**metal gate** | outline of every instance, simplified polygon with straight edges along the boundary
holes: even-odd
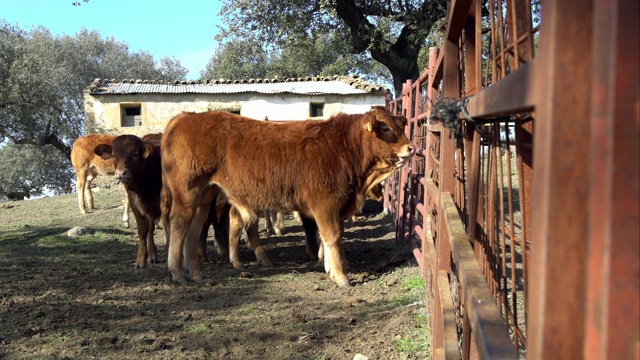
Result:
[[[605,1],[524,1],[506,0],[474,1],[451,1],[441,49],[430,48],[429,67],[418,79],[405,83],[402,97],[391,102],[388,108],[409,118],[407,133],[419,149],[409,165],[390,177],[385,183],[385,209],[395,215],[397,238],[410,244],[425,278],[434,358],[551,359],[598,358],[638,358],[639,310],[639,177],[638,74],[639,55],[638,2],[629,0]]]

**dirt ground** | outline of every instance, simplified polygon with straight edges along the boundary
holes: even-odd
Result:
[[[331,281],[320,264],[307,262],[301,226],[289,215],[284,235],[268,237],[261,219],[260,234],[270,259],[277,265],[272,269],[256,264],[252,251],[244,248],[240,255],[247,268],[238,271],[216,254],[211,239],[207,245],[212,262],[203,264],[204,284],[176,284],[171,281],[166,265],[163,230],[155,230],[161,263],[142,269],[133,269],[137,244],[134,216],[131,229],[123,228],[120,223],[123,192],[117,185],[95,193],[96,210],[86,216],[79,213],[75,194],[28,201],[0,203],[0,359],[355,359],[360,354],[369,359],[427,359],[428,338],[422,294],[424,290],[417,266],[406,246],[396,243],[391,218],[383,216],[381,203],[368,202],[358,220],[345,226],[345,244],[353,287],[340,289]],[[93,233],[75,238],[67,237],[67,231],[74,226],[87,226]]]

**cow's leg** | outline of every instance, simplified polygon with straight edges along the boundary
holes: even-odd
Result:
[[[214,229],[214,236],[217,247],[218,253],[225,258],[229,257],[229,226],[231,205],[223,201],[217,201],[212,222]]]
[[[185,282],[185,270],[183,264],[183,250],[187,236],[195,211],[197,194],[192,193],[187,190],[183,190],[182,196],[178,196],[178,192],[170,191],[173,195],[169,219],[170,235],[168,258],[168,267],[172,275],[172,279],[177,282]]]
[[[238,211],[235,207],[231,207],[229,214],[229,259],[235,269],[240,269],[243,265],[240,261],[238,251],[239,253],[239,243],[242,233],[244,229],[244,223]]]
[[[340,242],[339,246],[340,252],[340,257],[342,261],[344,271],[348,271],[350,268],[346,255],[346,252],[342,243],[342,239],[344,238],[344,221],[341,221],[340,236]],[[330,258],[324,258],[325,250],[326,246],[323,242],[323,246],[319,246],[318,255],[320,261],[324,260],[325,270],[327,273],[330,269]]]
[[[258,261],[264,266],[268,267],[272,267],[273,265],[261,244],[259,236],[259,232],[258,223],[257,219],[251,223],[246,229],[249,241],[249,244],[255,255]]]
[[[282,235],[284,228],[284,211],[278,211],[276,214],[276,218],[273,226],[274,230],[277,235]]]
[[[326,249],[324,256],[325,260],[325,270],[327,270],[331,278],[338,286],[343,287],[350,286],[350,282],[348,277],[345,273],[341,253],[341,221],[332,213],[326,213],[322,212],[314,215],[316,220],[321,238]]]
[[[85,189],[87,173],[86,170],[80,170],[77,174],[77,179],[76,183],[77,185],[78,205],[80,210],[82,214],[86,214],[85,195]]]
[[[207,262],[208,260],[206,254],[206,246],[209,229],[213,223],[215,216],[216,218],[216,213],[215,202],[212,202],[210,206],[209,211],[207,217],[204,222],[199,236],[197,256],[200,262]]]
[[[198,198],[196,211],[192,221],[187,235],[186,242],[183,252],[185,263],[185,267],[190,273],[192,280],[199,283],[203,281],[203,276],[200,270],[200,260],[198,254],[199,252],[203,252],[206,250],[200,248],[200,237],[204,223],[205,223],[209,214],[212,201],[217,193],[216,188],[208,187],[202,192]]]
[[[342,262],[344,271],[348,271],[350,268],[350,266],[346,256],[346,252],[342,242],[344,238],[344,221],[341,221],[340,224],[340,242],[339,247],[340,251],[340,255]]]
[[[157,254],[157,250],[154,239],[154,234],[156,222],[152,216],[146,216],[146,220],[148,224],[148,227],[146,235],[146,244],[147,248],[148,260],[150,263],[154,264],[158,262]]]
[[[306,248],[307,256],[310,261],[314,260],[318,260],[318,256],[319,248],[317,235],[318,229],[317,223],[313,219],[304,217],[305,218],[301,218],[302,223],[305,234]]]
[[[95,178],[96,178],[97,174],[92,173],[90,169],[86,178],[86,182],[85,186],[87,203],[90,210],[94,210],[95,209],[93,196],[91,188],[92,183]]]
[[[125,188],[125,197],[123,205],[124,210],[122,219],[123,227],[128,228],[129,228],[130,224],[129,223],[129,212],[130,206],[128,192]]]
[[[185,267],[188,270],[193,281],[200,283],[203,281],[203,276],[200,269],[200,260],[198,256],[198,252],[201,251],[199,241],[204,222],[205,222],[209,212],[209,204],[199,204],[187,235],[185,246],[183,250],[184,251]]]
[[[271,215],[273,213],[270,211],[264,211],[264,213],[266,228],[268,234],[274,234],[276,233],[274,227]]]
[[[202,230],[200,230],[200,235],[198,239],[198,261],[203,262],[208,262],[209,260],[207,257],[207,236],[209,236],[209,229],[211,226],[211,220],[206,218],[202,226]]]
[[[145,268],[147,265],[147,237],[149,229],[149,224],[147,218],[141,214],[135,206],[132,208],[134,216],[136,220],[139,245],[135,264],[135,268]]]

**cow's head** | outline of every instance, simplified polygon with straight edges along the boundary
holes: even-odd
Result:
[[[371,110],[363,116],[363,126],[365,133],[365,139],[370,142],[368,147],[371,155],[390,166],[394,164],[398,168],[402,167],[415,153],[415,147],[409,140],[405,134],[404,129],[407,124],[407,119],[401,115],[394,115],[384,107],[380,106],[373,106]]]
[[[130,183],[135,179],[138,178],[144,169],[146,160],[154,151],[158,151],[152,143],[145,141],[134,135],[122,135],[115,138],[112,145],[104,144],[97,145],[94,150],[97,155],[102,157],[104,160],[113,159],[115,166],[115,177],[126,185]]]

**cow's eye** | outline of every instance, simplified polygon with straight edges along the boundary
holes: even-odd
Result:
[[[133,157],[138,157],[139,156],[139,152],[134,152],[133,155]]]
[[[391,129],[386,125],[382,125],[381,130],[383,132],[387,133],[391,131]]]

